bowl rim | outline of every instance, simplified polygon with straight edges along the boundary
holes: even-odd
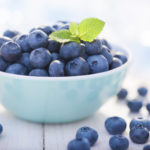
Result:
[[[107,72],[102,72],[94,74],[84,75],[76,76],[72,76],[56,77],[42,77],[30,76],[20,75],[8,73],[0,71],[0,77],[3,76],[11,77],[17,79],[33,80],[52,80],[50,81],[59,80],[65,81],[68,80],[74,80],[93,78],[101,77],[109,75],[124,69],[125,68],[131,63],[132,57],[131,53],[128,48],[124,46],[116,45],[113,44],[112,47],[112,49],[115,49],[114,46],[117,47],[117,50],[114,50],[118,52],[123,52],[127,57],[128,58],[126,63],[125,63],[119,67],[112,70],[106,71]],[[119,47],[119,51],[118,49]]]

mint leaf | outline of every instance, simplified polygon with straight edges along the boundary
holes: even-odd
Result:
[[[79,43],[80,43],[80,41],[78,37],[73,36],[69,30],[63,29],[65,30],[54,31],[56,32],[51,33],[49,37],[53,40],[58,41],[56,42],[64,43],[73,41]]]
[[[81,40],[91,42],[97,37],[102,30],[105,24],[106,23],[96,18],[88,18],[86,19],[85,19],[80,23],[78,28],[79,32],[79,36]]]
[[[78,36],[79,32],[78,34],[78,24],[77,24],[73,22],[71,22],[69,26],[69,30],[73,35]]]

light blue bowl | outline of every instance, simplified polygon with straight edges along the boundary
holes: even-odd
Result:
[[[107,101],[107,99],[115,95],[121,86],[123,80],[125,76],[130,63],[130,54],[126,51],[122,50],[128,58],[128,60],[125,64],[120,67],[113,70],[102,73],[95,74],[91,75],[71,77],[36,77],[22,76],[16,75],[0,72],[0,99],[3,106],[10,112],[16,116],[20,118],[36,122],[59,123],[70,122],[82,119],[90,116],[97,111],[102,104]]]

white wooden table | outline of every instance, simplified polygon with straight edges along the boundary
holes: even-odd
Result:
[[[17,118],[8,113],[1,105],[0,108],[0,123],[3,125],[4,129],[3,133],[0,138],[0,150],[67,150],[67,143],[72,139],[75,137],[76,130],[80,127],[85,126],[90,126],[97,130],[99,134],[99,139],[95,146],[94,146],[90,149],[95,150],[110,150],[108,143],[110,136],[105,129],[104,124],[105,119],[108,117],[116,115],[122,117],[129,123],[132,117],[137,116],[137,115],[136,115],[130,114],[128,109],[124,102],[118,102],[115,97],[106,102],[95,115],[87,119],[78,122],[66,124],[37,124],[28,122]],[[135,94],[137,85],[138,86],[135,81],[134,83],[132,78],[125,81],[125,86],[129,89],[131,98]],[[130,141],[130,145],[129,150],[142,150],[143,146],[144,145],[141,145],[135,144]],[[145,109],[143,107],[142,110],[140,114],[137,114],[139,115],[143,115],[147,117],[149,117]],[[127,128],[124,134],[124,135],[128,137],[129,129],[130,128]]]

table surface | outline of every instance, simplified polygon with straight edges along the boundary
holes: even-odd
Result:
[[[4,129],[3,133],[0,138],[0,149],[3,150],[67,150],[67,144],[70,140],[74,138],[77,129],[83,126],[88,126],[92,127],[97,130],[99,134],[99,138],[97,143],[90,149],[95,150],[110,150],[109,144],[108,144],[110,136],[105,129],[104,124],[105,119],[108,117],[116,115],[122,117],[126,120],[128,124],[133,117],[138,116],[144,116],[148,118],[150,118],[147,113],[145,108],[143,107],[140,113],[141,114],[130,114],[125,102],[116,100],[116,97],[113,97],[102,106],[96,114],[91,117],[84,120],[73,123],[65,124],[41,124],[31,123],[17,118],[8,113],[1,105],[0,108],[0,123],[3,125]],[[136,95],[136,91],[137,87],[142,83],[133,82],[134,79],[129,79],[124,83],[124,87],[128,88],[130,93],[129,92],[129,97],[135,97]],[[141,145],[135,144],[130,141],[129,140],[130,143],[129,150],[142,150],[143,146],[144,145]],[[127,128],[123,135],[129,138],[128,134],[129,132],[129,127],[127,127]]]

